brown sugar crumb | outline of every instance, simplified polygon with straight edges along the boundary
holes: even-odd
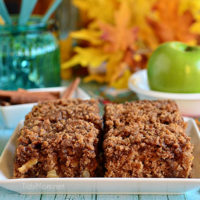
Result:
[[[98,139],[102,124],[99,114],[98,105],[97,101],[91,100],[84,101],[82,100],[58,100],[54,101],[41,103],[34,107],[30,113],[26,117],[25,123],[19,134],[14,170],[14,177],[17,178],[40,177],[91,177],[96,176],[97,160],[97,149]]]
[[[99,130],[95,128],[92,123],[81,120],[69,120],[69,121],[64,132],[58,133],[57,132],[56,137],[55,144],[60,143],[58,154],[60,171],[60,176],[65,177],[95,177],[95,171],[97,167],[96,154],[98,139]]]
[[[193,157],[192,152],[193,147],[190,142],[190,138],[185,133],[185,124],[176,104],[172,101],[149,101],[145,100],[122,104],[108,104],[105,108],[105,120],[106,132],[103,144],[105,159],[106,177],[178,177],[182,178],[190,176]]]
[[[31,127],[38,123],[46,121],[46,126],[48,126],[48,123],[53,123],[60,120],[75,119],[80,119],[93,123],[97,128],[101,128],[102,126],[102,121],[99,112],[98,102],[95,100],[88,100],[74,99],[70,99],[66,100],[62,99],[62,100],[51,101],[47,102],[43,102],[33,107],[32,111],[27,115],[26,116],[25,123],[24,121],[25,126]]]

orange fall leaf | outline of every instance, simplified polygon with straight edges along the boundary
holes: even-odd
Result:
[[[189,42],[194,40],[196,39],[196,35],[191,33],[189,29],[194,21],[194,19],[192,15],[189,11],[185,11],[184,13],[180,14],[178,10],[179,6],[180,0],[171,0],[173,1],[165,0],[161,0],[163,1],[158,0],[155,4],[153,11],[158,13],[159,20],[155,20],[150,18],[146,18],[149,24],[153,29],[160,42],[172,41],[173,40],[185,42]],[[167,5],[167,10],[166,8]]]
[[[99,25],[100,29],[102,32],[101,38],[104,42],[105,40],[104,50],[107,52],[125,51],[129,48],[131,49],[135,49],[135,42],[137,39],[138,32],[138,28],[134,27],[131,27],[130,22],[131,24],[131,13],[127,4],[124,0],[121,4],[119,9],[115,12],[114,23],[115,24],[109,24],[100,20]]]

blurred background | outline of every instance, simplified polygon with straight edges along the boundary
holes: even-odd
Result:
[[[69,32],[78,28],[78,10],[74,5],[73,7],[73,2],[70,0],[63,0],[61,4],[52,17],[52,18],[56,19],[56,22],[59,23],[60,37],[61,38],[65,38]],[[41,0],[39,1],[38,1],[33,11],[33,14],[38,15],[44,15],[45,13],[54,1],[55,0]],[[5,0],[6,5],[8,9],[9,13],[15,15],[20,13],[21,0]]]
[[[79,76],[83,77],[83,81],[87,83],[92,81],[107,85],[107,86],[119,89],[123,89],[127,88],[127,82],[132,73],[144,68],[146,68],[148,60],[151,54],[160,44],[170,41],[180,41],[192,45],[197,45],[200,41],[200,1],[194,0],[175,0],[171,1],[167,0],[94,0],[63,0],[56,11],[51,17],[52,23],[49,29],[59,41],[61,74],[61,80],[68,80],[75,76]],[[34,15],[44,15],[54,1],[52,0],[38,0],[33,12]],[[19,14],[20,10],[21,0],[5,0],[6,5],[10,14],[14,15]],[[40,86],[49,86],[44,84]],[[32,87],[37,87],[36,84]]]

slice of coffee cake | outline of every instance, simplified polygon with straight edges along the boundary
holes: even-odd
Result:
[[[14,170],[14,178],[35,177],[90,177],[95,176],[95,171],[97,167],[97,146],[99,134],[101,130],[102,122],[101,118],[99,114],[98,102],[94,100],[81,100],[78,99],[74,100],[59,100],[41,103],[35,106],[32,110],[26,117],[24,125],[19,134]]]
[[[108,104],[105,108],[105,128],[106,132],[103,144],[105,159],[106,177],[179,177],[181,178],[190,176],[193,157],[192,152],[193,147],[190,142],[190,138],[185,133],[185,124],[181,115],[175,102],[171,101],[138,101],[134,102],[121,104]]]

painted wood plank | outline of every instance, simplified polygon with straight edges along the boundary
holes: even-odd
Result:
[[[10,199],[15,200],[20,200],[21,199],[20,195],[16,194],[1,194],[0,196],[0,200],[12,200]]]
[[[168,200],[168,199],[167,195],[139,195],[139,200]]]
[[[40,200],[40,195],[28,195],[14,194],[4,194],[6,193],[0,195],[0,200]]]
[[[168,200],[186,200],[186,198],[184,194],[182,195],[168,195]]]
[[[40,200],[40,195],[22,195],[12,191],[4,189],[5,188],[0,187],[0,200],[2,199],[3,200],[8,200],[6,199],[13,200],[33,200],[31,199],[36,200]]]
[[[200,188],[196,188],[196,189],[190,191],[185,194],[185,196],[186,200],[199,200],[200,198]]]
[[[0,195],[5,194],[18,194],[18,193],[8,190],[2,187],[0,187]]]
[[[68,200],[96,200],[96,195],[73,195],[67,194],[69,195],[66,195],[65,199]]]
[[[26,200],[40,200],[41,195],[17,195],[21,197],[21,199]],[[14,198],[14,200],[15,200],[15,199]]]
[[[97,200],[111,200],[109,199],[116,200],[121,200],[119,199],[124,200],[138,200],[138,195],[97,195]]]
[[[66,200],[66,195],[65,194],[61,195],[61,194],[58,195],[59,194],[55,195],[55,200]]]
[[[52,194],[54,195],[50,195],[42,194],[41,196],[41,200],[54,200],[56,196],[57,195]]]

